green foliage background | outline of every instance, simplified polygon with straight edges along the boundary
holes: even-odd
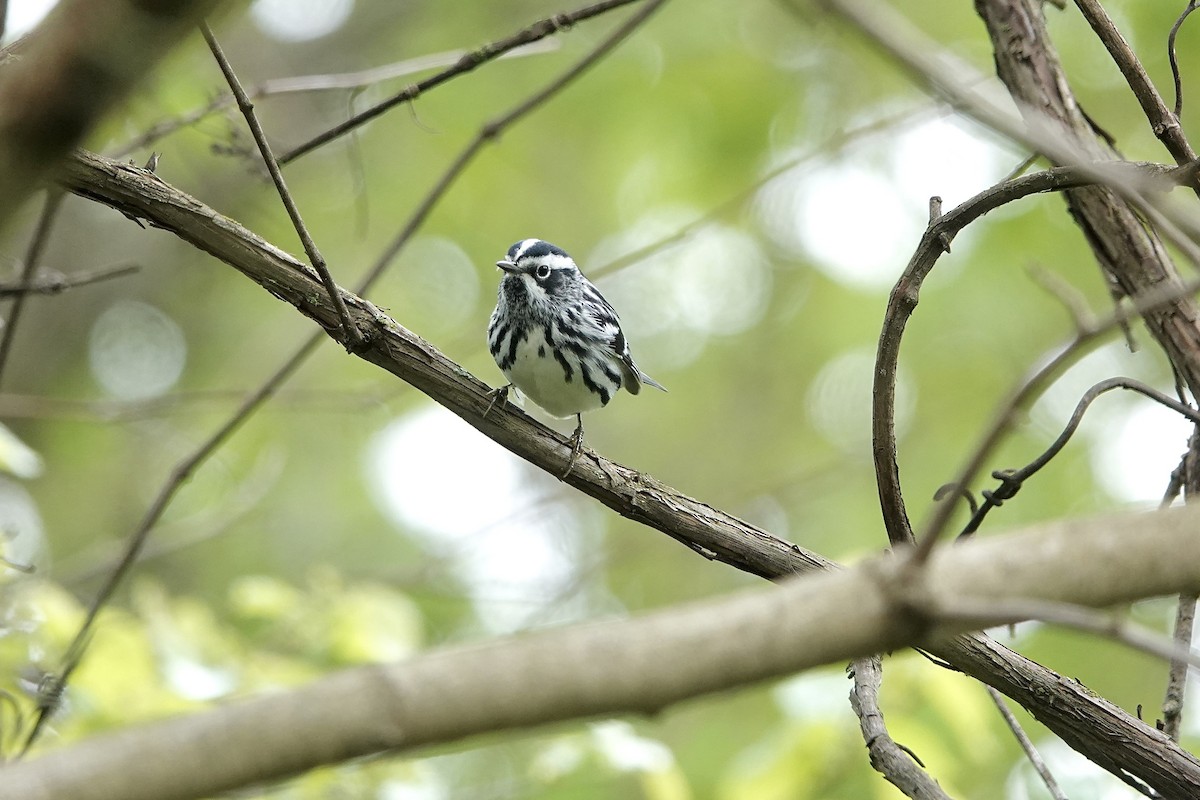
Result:
[[[588,421],[588,443],[602,453],[830,557],[849,560],[885,545],[873,483],[865,409],[849,442],[830,433],[813,400],[822,369],[846,353],[873,354],[887,292],[831,278],[803,247],[786,247],[766,229],[763,204],[829,164],[849,163],[891,179],[897,127],[846,142],[848,130],[928,102],[892,65],[811,6],[674,0],[625,46],[482,153],[369,297],[485,381],[501,382],[482,340],[496,281],[493,263],[513,240],[538,235],[573,252],[587,273],[754,188],[766,171],[798,152],[816,156],[725,212],[688,242],[610,276],[640,365],[672,389],[669,394],[622,399]],[[372,488],[370,449],[387,425],[432,405],[416,391],[328,344],[183,489],[151,543],[152,553],[105,616],[44,747],[267,688],[299,684],[334,669],[490,636],[449,557],[386,514]],[[0,586],[0,685],[30,711],[29,679],[54,669],[104,571],[166,477],[309,332],[311,323],[234,272],[162,232],[142,229],[109,210],[73,197],[57,226],[45,264],[68,273],[124,261],[142,265],[136,276],[31,301],[4,378],[3,421],[44,458],[45,474],[24,483],[45,531],[32,578],[5,571]],[[899,797],[869,768],[839,669],[684,704],[657,717],[559,728],[324,770],[255,795],[284,798],[649,798],[653,800]],[[1032,281],[1026,268],[1036,263],[1067,281],[1099,311],[1111,301],[1083,240],[1056,197],[1029,199],[986,218],[958,242],[928,282],[902,354],[911,410],[899,447],[910,514],[921,520],[936,488],[950,478],[1009,386],[1071,329],[1059,302]],[[336,277],[352,286],[479,127],[539,88],[602,39],[623,10],[557,35],[557,51],[485,65],[287,168],[286,177]],[[347,71],[491,41],[563,9],[547,2],[404,3],[360,0],[345,26],[316,42],[275,42],[236,8],[214,25],[246,85],[272,77]],[[623,615],[758,584],[595,506],[527,466],[517,467],[544,500],[529,512],[585,529],[588,550],[568,597],[529,596],[529,626],[557,620],[556,605],[571,605],[570,619]],[[884,700],[894,736],[917,752],[953,796],[1020,797],[1021,756],[981,687],[908,654],[887,661]],[[292,252],[302,251],[255,159],[240,155],[250,144],[237,111],[211,116],[160,141],[160,176]],[[89,366],[89,345],[99,316],[123,299],[153,305],[180,326],[187,348],[186,369],[167,393],[134,404],[110,399]],[[681,272],[727,241],[749,243],[763,258],[764,301],[744,330],[691,328],[653,264],[676,259]],[[1084,106],[1132,159],[1165,159],[1124,83],[1078,12],[1046,10]],[[1014,646],[1130,709],[1160,705],[1166,667],[1102,642],[1037,628],[1019,631]],[[990,522],[986,531],[1117,505],[1094,480],[1093,449],[1139,400],[1109,395],[1095,424]],[[199,36],[193,37],[89,143],[109,153],[153,124],[204,105],[225,87]],[[352,96],[339,92],[261,98],[256,106],[280,152],[405,85],[404,77]],[[990,47],[969,3],[897,3],[955,56],[990,74]],[[1158,85],[1169,88],[1164,39],[1181,3],[1109,3]],[[1032,415],[991,467],[1019,466],[1041,451],[1073,402],[1074,381],[1048,415]],[[1114,342],[1102,364],[1170,389],[1169,365],[1141,332],[1136,355]],[[3,242],[0,255],[13,273],[39,208],[31,206]],[[852,205],[840,209],[858,233],[843,243],[850,258],[881,222]],[[1182,74],[1200,77],[1196,30],[1182,32]],[[866,382],[837,385],[849,412],[867,408]],[[1165,628],[1170,606],[1153,602],[1135,610],[1141,622]],[[725,291],[737,291],[740,250],[723,253]],[[448,502],[479,503],[479,485],[447,485]],[[442,271],[444,257],[472,265],[466,273]],[[1194,101],[1184,111],[1185,130],[1200,121]],[[911,251],[898,249],[890,273],[899,274]],[[18,737],[3,716],[6,753]],[[1008,169],[1025,156],[1009,147]]]

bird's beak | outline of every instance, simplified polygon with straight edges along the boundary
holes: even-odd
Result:
[[[496,262],[496,266],[507,273],[514,274],[518,274],[519,272],[517,265],[513,262],[505,260]]]

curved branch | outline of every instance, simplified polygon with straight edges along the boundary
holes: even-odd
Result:
[[[992,508],[997,508],[1016,494],[1026,481],[1048,464],[1066,445],[1074,434],[1091,404],[1101,395],[1114,389],[1121,388],[1136,392],[1168,408],[1200,425],[1200,412],[1173,399],[1145,384],[1130,378],[1114,377],[1099,382],[1093,386],[1082,396],[1063,430],[1047,449],[1027,465],[1015,470],[996,470],[991,476],[1002,483],[995,491],[983,491],[984,502],[972,511],[972,517],[959,535],[960,538],[974,534]]]
[[[1168,56],[1174,84],[1175,97],[1173,112],[1177,119],[1182,113],[1183,100],[1182,81],[1177,58],[1176,41],[1179,31],[1189,15],[1200,6],[1196,0],[1189,0],[1188,4],[1172,26],[1168,35]]]
[[[1055,168],[1010,180],[981,192],[948,212],[932,218],[915,251],[889,296],[878,346],[873,383],[872,448],[881,508],[889,539],[893,545],[910,543],[914,540],[901,489],[897,459],[894,415],[896,379],[901,342],[909,319],[915,310],[923,282],[942,255],[948,251],[953,240],[965,227],[991,211],[1016,200],[1040,193],[1065,190],[1094,184],[1094,171],[1089,167],[1055,167]],[[1131,174],[1172,185],[1189,179],[1191,167],[1179,168],[1146,163],[1113,165]]]
[[[1200,762],[1166,737],[1081,686],[979,635],[942,640],[925,649],[1015,700],[1074,748],[1109,771],[1130,773],[1169,796],[1200,796]],[[334,325],[337,317],[315,275],[300,262],[229,219],[136,167],[82,152],[72,159],[62,178],[67,189],[159,226],[237,269],[264,288],[324,325]],[[566,482],[620,514],[662,532],[710,558],[769,579],[838,566],[831,561],[676,491],[650,477],[585,450]],[[557,475],[570,447],[562,437],[509,405],[482,417],[490,402],[489,388],[414,334],[402,328],[361,298],[347,294],[344,298],[353,318],[375,334],[372,348],[360,355],[415,387],[518,456]]]
[[[877,655],[852,661],[850,669],[854,683],[850,696],[851,706],[859,720],[860,729],[869,753],[869,759],[872,766],[909,798],[916,800],[951,800],[936,780],[925,771],[925,766],[912,751],[892,738],[885,724],[878,697],[883,675],[881,657]]]

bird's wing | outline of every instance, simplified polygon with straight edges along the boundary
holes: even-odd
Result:
[[[587,315],[596,328],[596,338],[604,342],[617,359],[617,365],[622,374],[624,388],[632,395],[638,394],[643,383],[665,391],[665,387],[641,371],[633,360],[628,342],[622,331],[617,313],[610,303],[602,296],[597,288],[585,279],[584,289],[586,298]]]

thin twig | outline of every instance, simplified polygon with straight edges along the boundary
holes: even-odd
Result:
[[[889,733],[885,723],[878,696],[882,680],[882,664],[879,655],[856,660],[851,663],[850,670],[854,684],[850,694],[850,703],[860,723],[860,730],[868,750],[871,766],[908,797],[914,800],[950,800],[935,779],[925,771],[924,765],[910,749],[896,742]]]
[[[270,398],[312,351],[320,340],[319,334],[308,339],[283,366],[243,402],[234,414],[196,450],[175,465],[139,524],[130,537],[123,555],[93,600],[83,622],[64,656],[62,672],[55,677],[61,693],[82,658],[99,613],[111,598],[140,555],[150,533],[180,488],[191,476],[266,400]],[[43,704],[20,752],[23,756],[36,741],[47,722],[57,708],[57,704]]]
[[[294,93],[360,90],[381,82],[432,69],[452,66],[463,58],[467,50],[453,50],[403,60],[359,71],[344,73],[328,73],[294,76],[264,80],[246,92],[254,100]],[[200,107],[158,122],[114,151],[111,157],[120,158],[142,149],[183,128],[193,125],[236,102],[232,93],[222,93]],[[560,47],[555,40],[543,40],[518,47],[498,55],[497,60],[515,58],[552,52]]]
[[[363,89],[381,82],[433,69],[453,67],[470,54],[465,50],[451,50],[407,59],[363,70],[344,73],[304,75],[263,80],[252,94],[256,96],[270,96],[282,94]],[[498,54],[495,60],[501,60],[548,53],[560,49],[560,44],[555,40],[540,40],[521,45]]]
[[[165,417],[207,407],[221,410],[235,407],[246,394],[245,390],[227,389],[202,389],[175,392],[140,400],[62,398],[52,395],[0,393],[0,418],[36,419],[104,424]],[[276,393],[274,407],[284,410],[301,410],[306,412],[347,414],[385,408],[387,402],[405,391],[406,387],[396,385],[394,381],[380,386],[345,387],[337,389],[308,389]]]
[[[1007,706],[1001,694],[989,686],[985,686],[986,690],[1006,723],[1037,773],[1050,793],[1053,800],[1067,800],[1066,796],[1015,716]]]
[[[230,63],[207,22],[201,22],[202,34],[221,70],[245,118],[256,144],[312,266],[317,272],[330,297],[339,319],[344,337],[342,343],[351,351],[364,345],[363,334],[353,326],[343,298],[320,252],[310,234],[283,177],[280,167],[273,154],[270,145],[254,111],[253,103],[246,94]]]
[[[123,158],[139,150],[146,148],[163,138],[180,129],[194,125],[211,115],[235,103],[235,98],[229,93],[222,93],[213,98],[203,106],[154,124],[140,135],[118,147],[110,155],[115,158]]]
[[[1076,5],[1111,56],[1139,103],[1154,133],[1165,146],[1177,163],[1187,163],[1197,157],[1183,132],[1176,114],[1168,107],[1136,55],[1104,7],[1096,0],[1074,0]]]
[[[1190,0],[1187,6],[1171,27],[1168,37],[1168,56],[1174,84],[1175,97],[1173,111],[1177,119],[1182,115],[1183,97],[1181,75],[1177,59],[1176,41],[1179,30],[1188,16],[1200,6],[1196,0]]]
[[[1134,52],[1102,5],[1096,0],[1076,0],[1076,4],[1115,62],[1142,108],[1153,131],[1178,163],[1182,164],[1195,159],[1196,154],[1185,136],[1177,115],[1168,107]],[[1200,194],[1200,186],[1195,189]]]
[[[509,51],[569,28],[580,22],[636,0],[606,0],[577,10],[541,20],[504,39],[495,41],[465,55],[452,67],[414,84],[389,98],[363,111],[283,155],[279,162],[285,165],[334,140],[399,105],[410,102],[431,89],[451,79],[467,73]]]
[[[1170,663],[1167,686],[1163,706],[1163,732],[1174,741],[1180,741],[1187,677],[1189,666],[1185,660],[1173,658]],[[1173,630],[1173,639],[1177,647],[1186,647],[1192,641],[1197,603],[1197,595],[1180,595]]]
[[[994,491],[983,491],[984,502],[973,512],[970,520],[959,535],[960,539],[976,532],[991,509],[1000,507],[1006,500],[1011,499],[1028,480],[1050,462],[1066,445],[1075,433],[1091,403],[1104,393],[1120,388],[1133,391],[1153,400],[1200,425],[1200,412],[1162,393],[1143,383],[1130,378],[1114,377],[1099,382],[1084,393],[1063,430],[1051,445],[1041,454],[1027,465],[1016,470],[997,470],[992,473],[992,477],[1000,481],[1000,486]]]
[[[881,118],[846,131],[838,131],[822,141],[765,173],[751,184],[663,238],[620,256],[609,262],[590,269],[589,276],[596,277],[616,272],[640,262],[669,246],[684,240],[696,231],[729,214],[743,205],[768,183],[808,162],[843,151],[861,139],[884,132],[893,134],[900,125],[914,122],[928,116],[945,116],[949,111],[937,105],[921,105]]]
[[[1060,275],[1035,264],[1029,268],[1028,273],[1033,281],[1056,299],[1067,312],[1077,330],[1089,327],[1093,324],[1093,315],[1083,294]]]
[[[34,294],[55,295],[71,289],[125,276],[138,272],[140,268],[137,264],[124,264],[70,275],[44,272],[40,277],[28,282],[24,281],[8,284],[0,283],[0,298],[14,297],[26,294]]]
[[[1183,659],[1171,659],[1166,689],[1164,694],[1162,728],[1163,733],[1176,742],[1180,741],[1189,667]],[[1186,501],[1194,502],[1200,494],[1200,425],[1188,442],[1188,448],[1177,469],[1173,471],[1161,505],[1167,508],[1182,487]],[[1176,646],[1181,648],[1190,646],[1193,637],[1197,598],[1195,594],[1181,594],[1178,600],[1173,635]]]
[[[1018,178],[1022,175],[1034,164],[1038,161],[1041,156],[1037,153],[1033,153],[1027,157],[1002,178],[1001,183]]]
[[[26,252],[20,280],[21,284],[27,284],[32,280],[49,239],[49,234],[58,215],[64,193],[56,188],[50,188],[47,193],[44,205]],[[0,337],[0,376],[2,376],[8,361],[17,328],[24,306],[27,294],[19,293],[15,297]]]

